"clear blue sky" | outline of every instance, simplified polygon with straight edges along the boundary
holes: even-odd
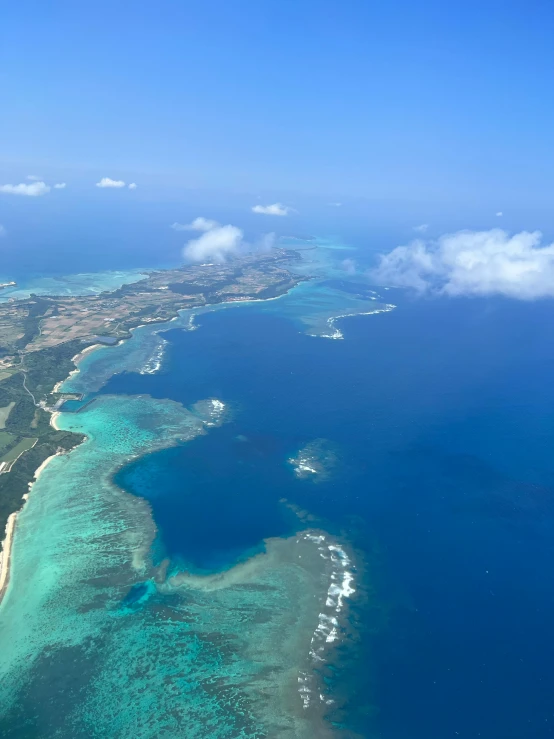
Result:
[[[439,203],[482,202],[494,209],[513,202],[531,208],[548,208],[554,193],[553,2],[477,0],[374,2],[367,0],[187,0],[63,2],[21,0],[3,7],[0,34],[0,72],[2,104],[0,159],[3,182],[20,180],[28,172],[60,171],[65,179],[85,182],[94,174],[137,179],[143,186],[184,186],[258,193],[297,193],[332,198],[362,197]]]

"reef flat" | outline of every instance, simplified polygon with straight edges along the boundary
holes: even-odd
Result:
[[[329,721],[330,713],[339,712],[346,697],[334,689],[333,662],[349,637],[348,599],[360,589],[353,556],[340,533],[330,534],[322,520],[300,514],[284,500],[280,505],[299,520],[285,533],[264,533],[254,550],[216,572],[200,572],[184,559],[163,552],[164,528],[150,499],[118,487],[120,471],[172,447],[191,448],[234,426],[233,394],[212,388],[184,400],[168,400],[166,391],[101,390],[117,374],[129,388],[140,375],[170,375],[175,347],[169,328],[188,333],[198,327],[194,319],[217,308],[265,313],[274,312],[293,319],[300,333],[327,337],[330,316],[367,313],[368,297],[349,294],[318,281],[289,275],[287,284],[305,283],[277,300],[284,283],[276,281],[270,292],[246,293],[236,286],[218,287],[219,305],[203,302],[208,291],[164,326],[171,313],[135,314],[124,336],[108,329],[37,350],[18,350],[8,381],[47,419],[55,411],[54,423],[43,427],[46,433],[65,434],[77,447],[68,455],[57,445],[49,449],[48,462],[29,491],[33,470],[25,487],[26,504],[18,516],[11,556],[12,576],[0,608],[0,735],[8,737],[132,737],[299,738],[336,736],[338,728]],[[303,480],[297,469],[309,468],[308,481],[325,485],[336,464],[334,445],[321,438],[300,447],[286,466],[292,478]],[[18,400],[5,399],[0,421],[8,424]],[[192,492],[186,486],[176,491],[193,517]],[[85,402],[63,405],[72,396]],[[220,267],[211,264],[217,282]],[[38,320],[38,333],[47,326]]]
[[[166,737],[182,736],[182,726],[187,726],[187,737],[306,737],[331,735],[323,719],[327,698],[317,693],[313,672],[337,637],[342,591],[350,593],[348,559],[338,543],[323,532],[309,529],[293,537],[266,541],[266,551],[214,577],[167,570],[168,562],[155,565],[150,551],[156,530],[147,501],[120,490],[112,481],[115,470],[139,456],[211,432],[219,405],[211,399],[187,409],[175,402],[142,396],[102,396],[78,414],[61,413],[55,422],[62,430],[87,437],[71,454],[54,458],[34,485],[20,517],[12,555],[18,590],[9,589],[0,610],[0,732],[4,736],[27,736],[40,727],[40,735]],[[59,676],[55,688],[44,682],[45,673]],[[55,690],[56,701],[48,700],[49,690]]]
[[[36,470],[44,461],[57,452],[70,450],[82,440],[82,436],[53,429],[49,422],[50,413],[57,410],[66,397],[57,391],[60,384],[74,369],[74,359],[82,356],[83,349],[96,342],[109,344],[130,337],[133,329],[140,325],[168,321],[184,309],[222,303],[267,299],[284,293],[306,278],[292,274],[284,265],[300,259],[294,251],[274,249],[265,253],[249,254],[222,264],[188,266],[151,272],[145,278],[98,295],[72,296],[32,296],[19,300],[11,297],[0,305],[0,532],[5,529],[9,516],[20,509]],[[8,553],[3,551],[1,567],[6,568]]]
[[[0,358],[4,357],[5,368],[11,367],[9,357],[21,349],[28,352],[56,346],[71,340],[87,338],[100,335],[118,339],[128,337],[130,328],[145,322],[164,321],[176,315],[180,309],[210,304],[274,297],[285,292],[304,278],[292,274],[284,265],[300,259],[299,255],[285,249],[273,249],[267,252],[250,254],[231,259],[223,264],[205,264],[150,272],[146,278],[99,295],[73,296],[32,296],[25,300],[10,300],[0,304]]]

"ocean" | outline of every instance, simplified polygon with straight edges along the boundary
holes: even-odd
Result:
[[[198,332],[164,332],[168,345],[166,370],[156,375],[116,375],[103,391],[169,397],[186,405],[201,397],[221,397],[235,409],[231,422],[187,445],[148,456],[123,469],[115,480],[125,489],[149,499],[166,553],[198,567],[217,568],[252,551],[265,537],[289,534],[291,525],[278,502],[282,496],[324,521],[323,527],[342,534],[364,556],[368,595],[357,616],[363,637],[346,656],[354,674],[343,675],[347,721],[365,737],[550,737],[552,686],[550,625],[554,612],[552,569],[554,395],[549,378],[554,362],[554,347],[543,331],[554,315],[551,303],[522,304],[499,300],[407,300],[396,294],[398,309],[384,315],[351,317],[342,321],[345,341],[329,341],[300,334],[288,320],[248,310],[202,316]],[[314,438],[325,438],[336,450],[337,461],[326,481],[296,480],[286,462]]]
[[[84,392],[91,405],[59,417],[61,427],[86,432],[90,440],[69,455],[53,459],[36,484],[18,523],[10,588],[0,611],[3,701],[2,736],[184,736],[190,737],[355,736],[371,739],[544,738],[554,735],[551,623],[553,619],[554,430],[553,345],[548,330],[554,311],[551,301],[519,302],[497,299],[416,298],[400,290],[378,291],[394,309],[368,315],[374,294],[359,287],[360,276],[341,276],[335,264],[318,283],[305,283],[280,300],[196,312],[164,327],[138,329],[130,342],[89,354],[63,389]]]

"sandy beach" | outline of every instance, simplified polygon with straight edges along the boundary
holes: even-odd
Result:
[[[6,591],[9,580],[9,569],[11,550],[17,514],[15,511],[8,517],[3,544],[2,550],[0,554],[0,602],[1,602]]]
[[[86,355],[99,348],[106,345],[100,343],[96,343],[89,346],[84,349],[72,358],[72,361],[77,365]]]
[[[2,543],[2,550],[0,553],[0,603],[1,603],[9,582],[11,553],[18,511],[11,514],[8,518],[5,533],[5,537]],[[58,452],[45,459],[35,472],[33,481],[29,486],[29,493],[32,487],[46,467],[53,458],[62,454],[64,452]],[[30,494],[23,495],[23,505],[24,505]]]
[[[2,549],[0,553],[0,605],[7,588],[9,580],[11,553],[16,521],[18,512],[14,512],[8,517],[5,534],[2,544]],[[37,480],[48,464],[54,457],[59,455],[63,452],[57,452],[44,460],[34,473],[34,480],[29,486],[29,493],[33,485]],[[88,347],[78,354],[73,357],[72,361],[77,364],[85,355],[102,346],[101,344],[95,344]],[[56,421],[61,412],[55,412],[51,414],[50,423],[53,428],[59,431]],[[66,381],[64,380],[56,384],[53,392],[57,392],[59,387]],[[28,494],[23,497],[23,506],[28,497]],[[78,372],[78,368],[76,368],[71,374]]]
[[[105,345],[98,343],[91,345],[72,357],[72,360],[76,366],[86,355],[95,350]],[[68,377],[56,383],[56,384],[52,390],[52,393],[56,393],[60,392],[61,386],[73,375],[79,372],[77,365],[69,374]]]
[[[16,521],[19,511],[11,514],[7,521],[6,530],[0,553],[0,605],[7,589],[9,578],[11,554]],[[98,343],[88,346],[71,359],[76,366],[87,354],[105,345]],[[63,452],[57,452],[46,459],[45,459],[35,472],[33,481],[29,486],[29,493],[33,485],[51,460]],[[61,412],[57,411],[51,414],[50,424],[54,429],[59,430],[56,421]],[[66,378],[56,384],[52,392],[59,392],[59,389],[68,378]],[[69,373],[68,377],[79,371],[78,366]],[[23,496],[22,508],[28,498],[28,494]]]
[[[88,354],[93,351],[106,345],[98,343],[91,345],[72,357],[72,362],[76,365]],[[62,385],[71,377],[79,372],[78,365],[69,374],[66,378],[57,382],[53,389],[52,388],[52,393],[56,393],[60,392]]]
[[[9,579],[11,552],[17,516],[19,512],[13,512],[7,520],[5,537],[2,543],[3,548],[0,553],[0,605],[6,591]],[[59,392],[62,385],[73,375],[79,372],[78,363],[86,356],[97,349],[107,346],[100,343],[96,343],[87,347],[71,358],[76,366],[65,379],[56,383],[52,392]],[[225,301],[223,305],[233,305],[256,302],[264,302],[268,300],[276,300],[291,292],[289,290],[281,295],[270,298],[252,298],[245,301]],[[51,459],[62,453],[58,452],[46,459],[35,472],[34,479],[29,488],[29,493],[32,487]],[[60,411],[51,412],[50,424],[55,430],[60,430],[57,424],[57,419],[60,415]],[[178,320],[180,316],[180,312],[170,319],[158,322],[162,324]],[[152,325],[148,322],[132,328],[130,333],[143,326]],[[23,506],[28,498],[28,494],[23,497]],[[194,319],[195,313],[190,317]]]
[[[51,460],[57,456],[60,456],[67,452],[57,452],[46,459],[44,461],[35,472],[34,479],[33,483],[31,483],[29,489],[31,489],[33,484],[39,479],[39,477]]]

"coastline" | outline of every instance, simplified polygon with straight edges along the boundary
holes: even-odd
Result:
[[[54,457],[69,453],[66,451],[58,451],[45,459],[35,471],[33,479],[29,484],[29,492],[23,496],[23,503],[19,510],[13,512],[8,518],[4,538],[0,543],[2,547],[0,551],[0,608],[1,606],[9,584],[11,559],[16,523],[18,514],[23,510],[33,486],[49,463]],[[73,363],[76,365],[66,378],[56,383],[52,392],[58,392],[58,388],[70,377],[79,370],[77,365],[86,355],[104,345],[96,343],[89,346],[84,349],[72,358]],[[50,425],[56,430],[60,430],[56,422],[57,417],[60,415],[60,411],[50,411],[51,415],[50,420]]]
[[[99,343],[95,343],[90,345],[84,349],[72,358],[72,360],[76,366],[76,370],[78,364],[86,355],[99,348],[106,345]]]
[[[5,531],[5,537],[2,543],[2,550],[0,553],[0,605],[9,585],[10,563],[13,537],[17,515],[17,512],[13,512],[8,518],[8,519]]]
[[[287,708],[283,715],[291,716],[294,720],[295,730],[293,736],[310,736],[311,727],[316,720],[323,721],[324,714],[332,703],[330,698],[324,698],[318,687],[312,672],[315,664],[319,670],[322,659],[319,655],[315,656],[310,653],[310,657],[306,656],[306,663],[296,677],[297,668],[295,663],[290,674],[290,681],[277,681],[277,690],[273,688],[276,695],[277,705],[285,704]],[[334,642],[338,640],[337,633],[339,626],[335,612],[339,612],[343,608],[342,598],[350,595],[354,590],[351,586],[350,575],[342,573],[342,578],[333,572],[328,584],[329,586],[324,606],[315,603],[316,593],[311,593],[307,587],[298,587],[298,597],[303,596],[307,599],[310,594],[310,604],[313,600],[315,609],[309,620],[302,624],[302,640],[297,644],[292,643],[298,632],[292,628],[287,643],[290,648],[286,651],[294,654],[298,651],[307,652],[308,636],[312,645],[317,642],[317,649],[321,651],[335,648]],[[333,563],[331,551],[338,553],[338,545],[332,542],[334,546],[328,546],[329,553],[318,554],[316,550],[321,553],[323,544],[320,540],[320,531],[310,532],[310,535],[305,537],[306,541],[302,540],[295,543],[290,552],[283,551],[278,560],[280,565],[284,566],[285,562],[280,560],[286,560],[287,567],[291,567],[291,573],[301,572],[306,569],[308,581],[311,583],[314,578],[308,566],[308,560],[313,561],[314,571],[319,572],[316,563],[325,568]],[[36,528],[36,523],[31,527],[30,520],[26,514],[18,530],[17,567],[17,576],[14,575],[14,583],[9,600],[10,607],[6,609],[5,613],[11,612],[12,605],[22,597],[19,584],[22,573],[20,569],[20,553],[23,546],[25,554],[27,550],[26,544],[21,544],[21,539],[25,540],[25,535],[27,530]],[[11,549],[15,535],[16,515],[10,521],[10,530],[7,544],[9,548],[6,564],[6,572],[4,576],[5,583],[0,590],[0,603],[8,585]],[[68,376],[80,371],[78,364],[85,356],[104,345],[91,345],[72,357],[75,367]],[[62,411],[49,411],[50,415],[49,422],[53,429],[60,430],[58,423]],[[288,293],[276,297],[249,301],[230,301],[224,303],[225,307],[243,302],[264,302],[264,300],[276,300]],[[36,508],[41,506],[42,488],[39,488],[31,506],[36,512]],[[35,473],[35,482],[49,462],[52,457],[48,457],[37,469]],[[323,734],[325,725],[321,724],[317,733],[318,736],[334,736],[331,732]],[[338,563],[345,569],[350,562],[339,557]],[[301,568],[296,561],[296,557],[306,561],[306,565]],[[298,546],[306,549],[306,553],[301,555],[296,554]],[[182,312],[180,311],[178,315],[166,320],[168,324],[178,319]],[[291,590],[291,601],[297,603],[295,590]],[[57,468],[51,472],[54,479],[59,474],[61,469]],[[259,711],[262,716],[265,708],[265,699]],[[194,589],[203,592],[200,581]],[[250,696],[254,703],[256,699],[256,693],[252,692]],[[314,614],[319,613],[320,621],[316,622]],[[313,620],[312,630],[308,635],[308,628]],[[64,380],[55,385],[62,388]],[[50,485],[50,475],[44,483]],[[269,684],[264,682],[261,686],[266,689]],[[292,578],[285,578],[286,583],[292,582]],[[121,410],[125,409],[125,415],[128,407],[122,405]],[[300,731],[300,726],[307,727],[305,731]],[[81,527],[74,527],[74,531],[79,531]],[[307,709],[310,713],[309,721],[306,713]],[[329,609],[329,614],[323,613],[325,609]],[[40,518],[35,514],[34,522]],[[281,668],[281,662],[276,662],[277,666]],[[194,320],[194,312],[189,317]],[[112,439],[107,439],[110,447]],[[242,583],[238,582],[236,587],[240,587]],[[338,578],[337,583],[330,581]],[[245,652],[246,656],[250,656],[250,652]],[[131,333],[140,325],[130,330]],[[60,536],[59,542],[65,541]],[[274,568],[269,568],[272,574]],[[88,381],[88,374],[84,379]],[[65,414],[64,421],[69,414]],[[182,583],[182,590],[186,589]],[[81,370],[86,373],[85,367]],[[310,660],[314,659],[313,666]],[[46,538],[48,531],[46,526]],[[308,558],[308,550],[311,556]],[[320,559],[326,561],[320,563]],[[298,579],[302,581],[300,574]],[[114,401],[107,399],[110,403]],[[141,585],[139,581],[137,588]],[[299,696],[301,701],[299,705]]]
[[[67,377],[57,382],[53,388],[51,392],[56,393],[60,392],[61,387],[71,376],[79,371],[77,364],[88,354],[97,349],[103,346],[108,346],[99,343],[95,343],[87,347],[77,354],[72,357],[71,361],[77,366],[71,371]]]
[[[0,608],[6,594],[9,581],[11,557],[17,517],[26,503],[29,493],[23,496],[23,503],[19,510],[13,512],[8,518],[4,539],[0,543],[2,547],[0,551]],[[111,346],[97,343],[91,344],[70,359],[75,366],[69,373],[67,377],[57,382],[51,392],[59,392],[59,388],[71,377],[80,371],[78,365],[82,359],[94,351],[101,348],[111,348]],[[288,294],[299,284],[307,280],[301,280],[290,286],[285,292],[279,295],[266,298],[256,298],[245,300],[232,300],[200,306],[205,309],[213,309],[217,306],[228,306],[276,300]],[[181,317],[182,310],[178,310],[175,315],[160,321],[149,321],[130,328],[128,337],[124,337],[120,341],[126,341],[132,338],[133,332],[138,328],[155,323],[162,325],[177,320]],[[35,471],[33,480],[29,484],[29,492],[39,476],[52,458],[61,454],[67,454],[69,451],[57,452],[44,460]],[[51,413],[50,424],[54,430],[60,431],[56,421],[62,411],[48,411]]]
[[[19,510],[12,513],[8,518],[5,531],[5,535],[0,553],[0,606],[7,591],[10,579],[10,568],[12,551],[16,525],[18,515],[24,507],[33,486],[49,463],[53,458],[62,454],[64,452],[57,452],[45,459],[35,472],[33,481],[29,484],[29,492],[23,498],[23,504]]]

